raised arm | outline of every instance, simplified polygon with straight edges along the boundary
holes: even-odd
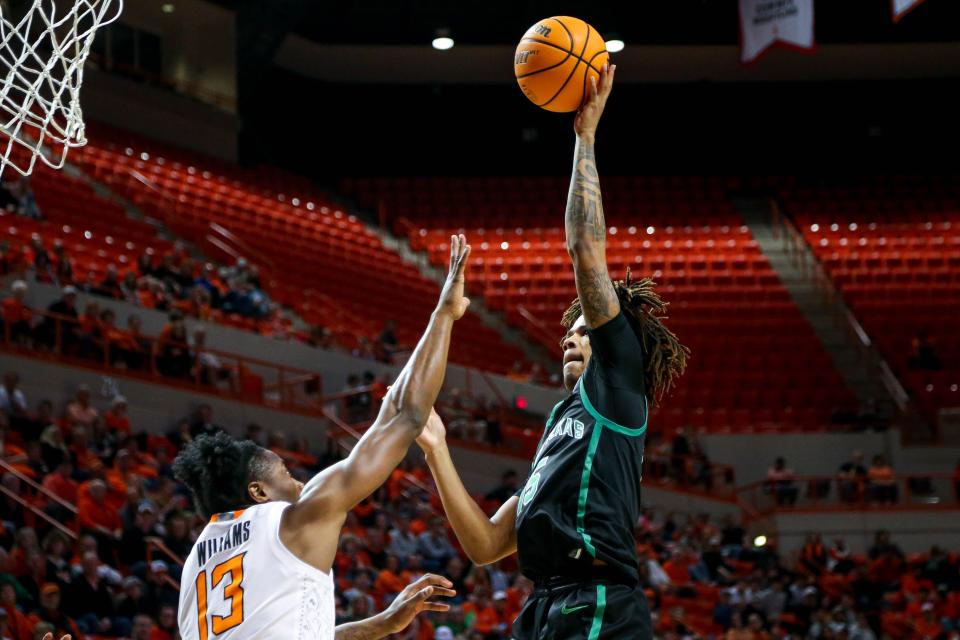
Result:
[[[596,329],[618,315],[620,308],[607,268],[606,257],[606,226],[603,209],[599,177],[595,157],[594,144],[596,129],[611,90],[616,66],[604,67],[599,85],[591,78],[587,100],[577,114],[574,127],[577,136],[575,150],[573,171],[565,216],[566,241],[568,251],[573,261],[577,291],[587,327]]]
[[[426,454],[426,458],[437,486],[447,517],[465,552],[473,563],[480,565],[490,564],[516,551],[517,546],[516,531],[516,517],[518,498],[514,496],[508,499],[492,518],[488,517],[468,493],[457,472],[446,444],[445,427],[435,411],[428,420],[426,426],[417,441]]]
[[[464,274],[470,250],[463,235],[451,238],[450,269],[437,306],[432,315],[426,331],[403,369],[385,397],[378,416],[346,459],[324,470],[307,483],[298,502],[292,508],[288,521],[295,526],[311,524],[318,521],[340,523],[347,512],[378,488],[401,461],[426,421],[443,383],[453,323],[463,316],[470,302],[464,295]]]

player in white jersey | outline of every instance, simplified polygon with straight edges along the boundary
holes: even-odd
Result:
[[[182,575],[179,614],[179,632],[184,640],[375,640],[403,629],[420,610],[446,610],[445,604],[429,600],[432,595],[453,596],[452,584],[440,576],[427,576],[407,589],[394,607],[367,620],[334,627],[335,606],[332,567],[341,528],[349,510],[377,489],[401,461],[426,422],[442,385],[453,323],[464,314],[470,301],[464,296],[464,273],[470,249],[463,235],[451,237],[450,269],[439,301],[424,335],[384,399],[379,415],[346,459],[323,470],[305,485],[294,480],[278,455],[249,441],[236,441],[224,433],[201,436],[184,448],[174,463],[174,473],[192,490],[198,510],[211,519],[188,556]]]

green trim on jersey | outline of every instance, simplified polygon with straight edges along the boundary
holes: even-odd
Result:
[[[597,584],[597,602],[593,620],[589,634],[588,640],[598,640],[602,626],[602,622],[605,610],[606,602],[606,586],[602,584]]]
[[[591,402],[587,394],[582,380],[580,382],[580,395],[582,403],[588,412],[595,420],[597,424],[601,424],[605,427],[626,436],[637,437],[643,435],[647,428],[648,413],[647,401],[644,395],[645,408],[644,415],[644,424],[639,428],[631,428],[620,425],[602,416],[595,408]]]
[[[556,414],[562,404],[563,404],[564,400],[562,400],[555,405],[550,414],[546,423],[545,431],[549,430],[555,420]]]
[[[583,405],[595,421],[584,462],[579,490],[576,528],[588,552],[592,557],[596,557],[596,549],[592,542],[591,536],[586,532],[585,519],[590,480],[593,463],[604,427],[629,437],[638,437],[643,435],[647,428],[646,398],[644,398],[645,406],[645,419],[642,427],[635,429],[622,426],[611,421],[602,416],[590,402],[581,379],[579,393]],[[551,413],[551,418],[548,423],[548,427],[554,416]]]
[[[582,539],[587,550],[591,556],[596,557],[596,550],[591,540],[591,536],[585,531],[585,517],[588,495],[590,478],[594,459],[603,429],[603,424],[596,420],[591,436],[584,462],[581,478],[579,493],[576,528]]]

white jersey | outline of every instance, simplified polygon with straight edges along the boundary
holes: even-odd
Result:
[[[270,502],[238,511],[214,516],[203,530],[185,563],[182,576],[179,606],[179,629],[183,640],[333,640],[335,636],[335,608],[333,575],[324,573],[301,560],[285,547],[279,537],[280,519],[289,502]]]

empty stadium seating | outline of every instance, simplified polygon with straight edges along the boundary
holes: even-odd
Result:
[[[609,178],[602,181],[609,228],[608,259],[613,276],[621,278],[629,265],[638,276],[652,275],[664,299],[672,303],[669,325],[693,351],[688,372],[655,421],[657,427],[672,428],[687,424],[713,430],[797,427],[815,429],[824,427],[838,408],[855,408],[855,401],[724,193],[729,186],[722,179],[692,178]],[[564,242],[563,221],[567,183],[563,178],[385,179],[346,180],[341,187],[367,208],[378,208],[389,216],[398,232],[407,233],[413,246],[428,251],[432,262],[441,262],[449,233],[466,228],[476,248],[475,259],[484,274],[471,283],[491,307],[502,310],[511,321],[548,347],[556,348],[563,331],[558,320],[576,293]],[[520,311],[521,306],[536,320],[531,323]]]
[[[208,239],[213,221],[241,240],[240,250],[248,249],[266,277],[268,293],[279,302],[295,309],[308,322],[330,326],[349,347],[360,337],[376,337],[387,319],[397,320],[397,334],[402,344],[415,344],[437,299],[437,286],[387,248],[361,222],[337,209],[327,196],[302,179],[271,169],[245,170],[102,126],[94,126],[90,144],[71,156],[84,170],[148,214],[165,222],[176,234],[217,255],[217,245]],[[56,190],[62,197],[64,215],[95,239],[102,233],[104,242],[143,229],[140,242],[153,236],[152,227],[126,219],[120,206],[89,196],[71,201],[73,194],[89,192],[89,188],[73,180],[65,180]],[[463,322],[451,353],[452,361],[504,372],[523,356],[520,350],[506,343],[471,313]],[[92,247],[103,264],[113,257],[125,264],[141,249],[133,239],[133,255],[111,253],[108,248]],[[39,171],[34,183],[38,194],[54,181],[51,171]],[[61,222],[61,208],[48,199],[40,203],[52,221]]]
[[[919,405],[932,419],[942,406],[960,406],[960,337],[955,330],[960,312],[960,182],[956,178],[931,176],[919,177],[895,176],[858,179],[853,184],[809,186],[786,180],[778,186],[786,208],[850,306]],[[910,366],[911,339],[926,332],[933,341],[942,366],[940,370],[919,370]]]

